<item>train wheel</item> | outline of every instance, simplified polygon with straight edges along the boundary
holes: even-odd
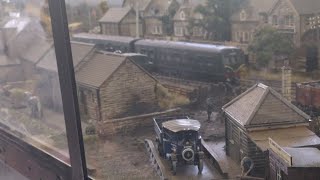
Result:
[[[177,169],[177,161],[172,161],[172,171],[173,175],[176,175]]]
[[[199,160],[198,169],[198,174],[202,174],[203,168],[203,160],[201,159]]]

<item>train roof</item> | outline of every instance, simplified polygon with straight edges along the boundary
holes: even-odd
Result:
[[[198,120],[184,119],[176,119],[178,120],[173,120],[167,121],[162,123],[163,128],[167,129],[173,132],[188,131],[192,130],[193,131],[199,131],[199,130],[201,126],[200,122]]]
[[[84,39],[93,40],[106,41],[121,42],[125,43],[129,43],[135,40],[136,40],[136,38],[125,36],[112,36],[99,34],[83,33],[77,33],[79,34],[74,34],[73,37],[75,39]]]
[[[297,86],[302,86],[309,87],[320,88],[320,81],[313,81],[309,82],[297,83]]]
[[[209,44],[194,43],[186,42],[170,41],[160,40],[156,40],[142,39],[144,40],[139,40],[134,44],[138,45],[147,46],[161,47],[178,49],[185,50],[196,50],[203,51],[216,52],[220,52],[227,49],[233,50],[239,49],[239,48],[232,46],[217,45]]]

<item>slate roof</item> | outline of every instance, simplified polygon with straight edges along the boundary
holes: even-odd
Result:
[[[291,155],[292,159],[292,166],[295,167],[320,167],[320,151],[316,148],[282,148]]]
[[[76,79],[77,83],[88,86],[96,88],[98,88],[116,71],[127,58],[127,57],[115,54],[109,54],[95,53],[93,57],[82,66],[76,74]]]
[[[188,20],[188,18],[192,17],[196,19],[199,19],[201,15],[200,13],[195,13],[194,10],[197,6],[202,5],[206,5],[206,0],[190,0],[190,2],[188,3],[182,3],[180,7],[175,15],[173,19],[176,20],[181,20],[180,15],[181,11],[184,11],[186,16],[185,20]]]
[[[260,15],[258,14],[263,13],[268,13],[278,0],[246,0],[248,1],[244,1],[244,3],[240,6],[242,7],[231,16],[231,20],[236,21],[240,21],[240,12],[243,10],[245,10],[246,16],[246,21],[259,21]]]
[[[77,42],[71,42],[71,46],[73,59],[73,63],[74,67],[77,67],[84,58],[94,49],[94,45],[90,44],[81,43]],[[53,46],[51,46],[50,50],[44,55],[38,63],[36,68],[40,68],[48,70],[54,72],[58,72],[57,67],[57,63],[55,54],[55,50]]]
[[[0,55],[0,67],[3,66],[7,66],[16,65],[20,64],[20,60],[16,59],[11,59],[6,56],[7,55],[1,54]]]
[[[48,52],[53,44],[53,42],[49,41],[46,40],[40,37],[35,40],[34,41],[25,52],[23,52],[21,56],[22,56],[23,59],[29,61],[33,63],[38,63],[43,56]]]
[[[105,14],[99,21],[101,23],[118,23],[122,21],[122,19],[133,9],[130,7],[123,7],[119,8],[115,7],[116,8],[110,8]]]
[[[258,131],[248,132],[248,135],[253,142],[263,151],[265,151],[269,149],[269,138],[273,139],[276,143],[282,147],[299,147],[312,146],[316,146],[320,145],[320,139],[316,134],[311,131],[305,126],[297,126],[299,127],[282,128]]]
[[[125,0],[124,5],[124,7],[132,7],[134,9],[136,8],[136,4],[138,1],[139,10],[144,11],[145,11],[147,7],[148,7],[152,0]],[[163,0],[163,1],[167,3],[167,1]]]
[[[272,126],[294,124],[303,124],[307,123],[310,117],[299,109],[289,102],[273,89],[260,83],[255,85],[239,96],[227,104],[222,108],[224,112],[237,122],[243,127],[250,128]]]
[[[318,0],[290,0],[292,4],[295,8],[299,14],[308,14],[319,13],[320,11],[320,1]]]

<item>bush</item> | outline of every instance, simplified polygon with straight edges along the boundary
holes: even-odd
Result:
[[[187,97],[174,93],[169,92],[168,89],[159,84],[157,84],[156,90],[156,94],[158,101],[158,105],[159,105],[161,109],[168,109],[181,106],[186,105],[190,103],[190,101]]]
[[[94,125],[88,125],[85,129],[86,136],[87,135],[92,135],[96,134],[96,129]]]
[[[15,108],[20,108],[22,107],[24,102],[25,102],[25,96],[24,91],[23,89],[13,88],[15,89],[11,89],[10,92],[10,97],[12,100],[14,109]]]

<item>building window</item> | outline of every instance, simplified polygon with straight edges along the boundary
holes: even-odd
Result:
[[[181,20],[185,20],[185,15],[184,11],[181,11],[180,16]]]
[[[268,23],[268,18],[267,14],[260,14],[261,21],[264,23]]]
[[[178,36],[182,36],[183,34],[183,28],[181,27],[175,27],[175,35]]]
[[[272,25],[277,26],[278,24],[278,19],[277,15],[273,15],[272,18]]]
[[[246,13],[243,9],[240,13],[240,21],[245,21],[247,17]]]
[[[287,26],[294,26],[294,19],[293,15],[288,15],[284,17],[284,24]]]

